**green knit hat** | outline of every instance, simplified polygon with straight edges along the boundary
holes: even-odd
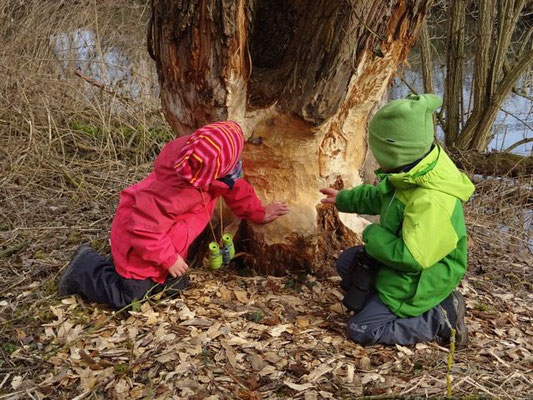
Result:
[[[382,168],[393,169],[412,163],[426,155],[429,151],[434,139],[433,112],[443,104],[441,98],[432,94],[415,95],[411,94],[405,99],[394,100],[382,107],[375,115],[369,125],[369,143],[371,151]]]

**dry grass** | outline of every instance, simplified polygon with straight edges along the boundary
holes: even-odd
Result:
[[[107,247],[108,231],[119,191],[126,185],[146,175],[154,154],[172,135],[160,112],[155,69],[145,49],[146,24],[150,9],[147,1],[24,1],[0,0],[0,138],[0,299],[16,299],[1,310],[0,337],[0,377],[21,373],[25,376],[47,368],[38,355],[16,363],[8,355],[19,346],[15,332],[27,331],[37,335],[43,322],[51,317],[49,305],[56,302],[56,277],[77,245],[89,242],[99,250]],[[42,349],[32,348],[36,355]]]
[[[31,398],[70,398],[84,393],[85,398],[168,398],[171,392],[184,397],[192,391],[200,396],[217,395],[221,398],[303,398],[302,388],[311,385],[319,397],[369,395],[439,395],[444,393],[445,350],[431,345],[407,349],[375,347],[366,350],[344,339],[344,313],[339,305],[335,280],[301,282],[290,278],[238,278],[231,272],[216,276],[204,271],[194,271],[193,280],[203,283],[179,300],[145,306],[144,312],[127,318],[73,299],[58,300],[56,293],[56,278],[78,245],[87,242],[103,252],[108,251],[108,231],[120,189],[146,175],[151,167],[149,161],[171,134],[159,111],[155,70],[145,50],[145,26],[149,12],[148,1],[19,1],[0,0],[0,133],[0,377],[0,399]],[[532,348],[522,339],[531,333],[531,253],[524,244],[531,238],[531,228],[524,225],[524,209],[531,210],[531,178],[523,178],[520,185],[497,181],[480,181],[475,199],[466,205],[468,225],[473,238],[470,275],[463,288],[469,307],[470,323],[475,329],[471,348],[456,355],[454,392],[458,397],[474,393],[505,398],[525,398],[530,387]],[[55,40],[62,35],[93,31],[95,40],[85,53],[75,48],[57,53]],[[271,366],[261,374],[257,370],[263,362]],[[221,324],[221,336],[208,326]],[[265,351],[246,346],[262,342]],[[108,54],[119,51],[124,58],[114,59]],[[287,362],[276,360],[275,354],[283,354]],[[182,354],[177,361],[168,353]],[[122,332],[136,332],[132,339]],[[106,347],[97,350],[96,341]]]

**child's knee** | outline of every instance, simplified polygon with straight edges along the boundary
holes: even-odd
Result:
[[[364,319],[358,318],[358,315],[354,315],[348,322],[347,327],[347,332],[350,339],[357,343],[364,345],[372,345],[377,343],[380,337],[380,327],[374,324],[370,324],[366,321]]]

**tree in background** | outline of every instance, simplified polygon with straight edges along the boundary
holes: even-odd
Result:
[[[530,98],[527,88],[531,88],[531,82],[527,77],[533,63],[533,28],[531,24],[532,0],[485,0],[478,2],[466,0],[441,1],[437,5],[440,11],[447,8],[448,27],[446,49],[445,101],[439,116],[439,121],[445,133],[445,141],[447,146],[467,150],[484,151],[493,137],[493,127],[499,111],[511,92]],[[432,87],[431,50],[428,32],[423,30],[421,37],[421,50],[425,90]],[[474,49],[474,62],[473,79],[470,98],[464,98],[465,82],[463,72],[463,67],[469,55],[464,53],[467,46]],[[511,146],[508,150],[533,140],[533,138],[526,138]],[[475,28],[474,35],[469,35],[468,28],[472,24]],[[520,88],[516,86],[521,80],[523,84]]]
[[[310,7],[308,1],[261,0],[217,1],[153,0],[148,49],[156,62],[160,82],[162,107],[168,121],[178,135],[184,135],[213,120],[233,119],[242,124],[246,133],[245,173],[264,200],[282,199],[290,203],[292,213],[267,226],[240,226],[248,238],[248,251],[256,255],[256,260],[265,272],[291,264],[304,267],[317,266],[340,238],[343,246],[356,238],[336,217],[318,207],[320,196],[318,189],[324,185],[351,186],[360,182],[359,173],[366,156],[366,125],[371,112],[382,99],[392,75],[414,41],[430,1],[382,0],[363,1],[319,0]],[[361,230],[360,220],[343,218],[343,223],[356,230]]]

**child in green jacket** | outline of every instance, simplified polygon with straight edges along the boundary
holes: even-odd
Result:
[[[434,142],[433,112],[443,103],[435,94],[411,95],[406,99],[392,101],[379,110],[369,124],[369,146],[381,168],[376,172],[381,182],[376,186],[364,184],[350,190],[321,189],[326,196],[321,202],[335,204],[339,211],[381,216],[379,224],[371,224],[363,232],[364,246],[349,249],[342,253],[337,262],[337,269],[342,278],[341,286],[347,291],[344,303],[358,312],[348,322],[348,333],[353,340],[362,344],[412,344],[436,339],[439,343],[446,344],[450,339],[452,326],[456,331],[456,345],[460,347],[467,345],[467,330],[464,322],[465,304],[462,295],[455,289],[466,272],[467,262],[467,238],[462,205],[473,193],[475,187],[466,176],[459,171],[442,148]],[[365,292],[365,280],[371,285],[368,295],[361,297]]]

